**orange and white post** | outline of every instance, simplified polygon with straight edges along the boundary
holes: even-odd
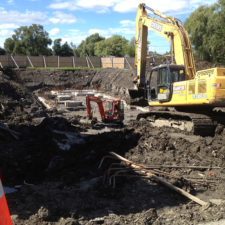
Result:
[[[4,192],[1,180],[1,177],[0,179],[0,225],[12,225],[12,223],[8,207]]]

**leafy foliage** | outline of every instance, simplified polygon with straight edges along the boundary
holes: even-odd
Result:
[[[203,59],[211,61],[225,62],[225,28],[224,30],[225,24],[225,0],[219,0],[217,3],[211,6],[201,6],[191,14],[189,18],[186,20],[184,25],[188,32],[189,32],[192,44],[194,45],[195,53]]]
[[[127,41],[124,37],[117,35],[115,35],[110,38],[103,40],[97,43],[96,43],[94,51],[96,56],[107,56],[111,55],[112,56],[116,56],[120,57],[125,55],[127,51],[128,45],[128,39]]]
[[[73,54],[73,50],[66,41],[62,46],[61,43],[62,39],[56,39],[55,41],[54,39],[53,50],[53,54],[59,56],[71,56],[75,55]]]
[[[123,37],[119,35],[115,35],[111,37],[106,39],[102,37],[97,33],[92,35],[91,35],[84,40],[78,47],[73,48],[74,54],[76,56],[99,56],[99,57],[111,55],[112,56],[116,56],[121,57],[119,56],[124,56],[127,54],[133,57],[135,54],[135,38],[133,38],[129,43],[128,40]]]
[[[52,49],[53,47],[53,54],[56,55],[60,55],[61,47],[61,43],[62,39],[58,38],[60,39],[55,39],[53,45]]]
[[[135,57],[135,45],[136,41],[134,36],[129,42],[128,44],[127,53],[130,57]]]
[[[97,33],[89,36],[77,47],[72,43],[68,44],[67,42],[62,45],[62,38],[55,39],[51,50],[47,45],[51,45],[52,41],[48,36],[48,34],[41,25],[34,24],[28,27],[24,25],[15,30],[15,34],[12,35],[12,37],[5,40],[4,47],[7,54],[20,55],[36,56],[41,55],[52,55],[52,54],[60,56],[75,56],[79,57],[84,56],[108,56],[106,55],[121,57],[127,55],[133,57],[135,54],[135,37],[129,41],[125,38],[119,35],[115,35],[111,37],[106,39]]]
[[[51,49],[47,47],[52,43],[52,41],[48,36],[48,34],[44,29],[42,25],[32,24],[32,25],[28,27],[26,26],[22,26],[15,30],[15,34],[13,34],[11,38],[6,39],[5,44],[4,42],[4,47],[6,50],[7,54],[22,55],[38,56],[39,55],[50,55],[51,53]]]
[[[105,38],[100,36],[97,32],[96,34],[91,35],[88,37],[83,41],[81,43],[78,47],[76,51],[76,55],[79,56],[95,56],[94,47],[95,49],[95,44],[100,41],[104,40]]]
[[[4,47],[6,51],[7,54],[12,54],[14,49],[15,43],[15,41],[11,38],[7,38],[4,43]]]

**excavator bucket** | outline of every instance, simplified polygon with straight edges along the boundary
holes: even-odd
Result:
[[[131,104],[142,106],[146,106],[148,105],[146,91],[145,89],[129,89],[130,103]]]

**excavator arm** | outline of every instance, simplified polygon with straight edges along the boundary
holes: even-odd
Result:
[[[102,101],[101,99],[95,96],[92,96],[86,95],[86,99],[87,113],[89,119],[92,119],[91,105],[90,102],[92,101],[97,103],[98,105],[99,112],[102,120],[103,122],[105,118],[105,114]]]
[[[177,19],[173,17],[167,16],[149,7],[144,4],[140,4],[137,11],[136,20],[136,36],[135,63],[137,67],[137,76],[135,80],[139,88],[145,88],[145,77],[147,48],[147,44],[148,28],[154,31],[166,39],[167,39],[170,44],[171,50],[171,64],[183,65],[185,68],[186,76],[186,80],[193,79],[196,73],[194,60],[190,41],[187,33],[181,24]],[[148,10],[153,14],[160,18],[149,17],[146,10]]]

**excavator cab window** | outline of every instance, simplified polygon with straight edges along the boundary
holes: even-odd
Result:
[[[122,101],[120,101],[119,104],[119,108],[120,120],[123,120],[124,118],[124,105]]]
[[[158,93],[157,97],[159,101],[163,102],[164,101],[168,101],[170,100],[171,92],[171,74],[168,66],[160,68],[159,67],[159,71],[158,88]]]
[[[151,101],[153,101],[157,99],[158,87],[157,89],[158,77],[158,69],[154,70],[153,69],[150,75],[150,79],[147,85],[148,85],[147,90],[148,88],[148,99]]]
[[[171,81],[172,83],[175,82],[184,81],[185,79],[185,73],[184,68],[170,68],[171,77]]]
[[[159,71],[159,80],[158,85],[159,91],[157,92],[161,93],[165,93],[166,92],[168,88],[169,78],[169,72],[167,67],[165,68],[160,68]]]
[[[168,66],[163,66],[165,67],[157,67],[151,71],[151,73],[149,83],[147,87],[148,91],[148,100],[151,101],[169,101],[171,97],[171,76],[170,71]]]
[[[123,101],[120,101],[119,104],[119,108],[121,112],[124,112],[124,106]]]
[[[114,117],[118,115],[119,111],[119,102],[115,102],[114,105],[114,111],[113,115]]]
[[[115,112],[122,113],[124,112],[124,105],[122,101],[116,101],[115,104]]]
[[[105,106],[105,115],[106,113],[107,117],[111,117],[112,116],[113,106],[113,102],[111,101],[106,101]]]
[[[123,116],[124,112],[124,106],[122,101],[115,101],[114,104],[114,110],[113,117],[115,117],[119,118]]]

